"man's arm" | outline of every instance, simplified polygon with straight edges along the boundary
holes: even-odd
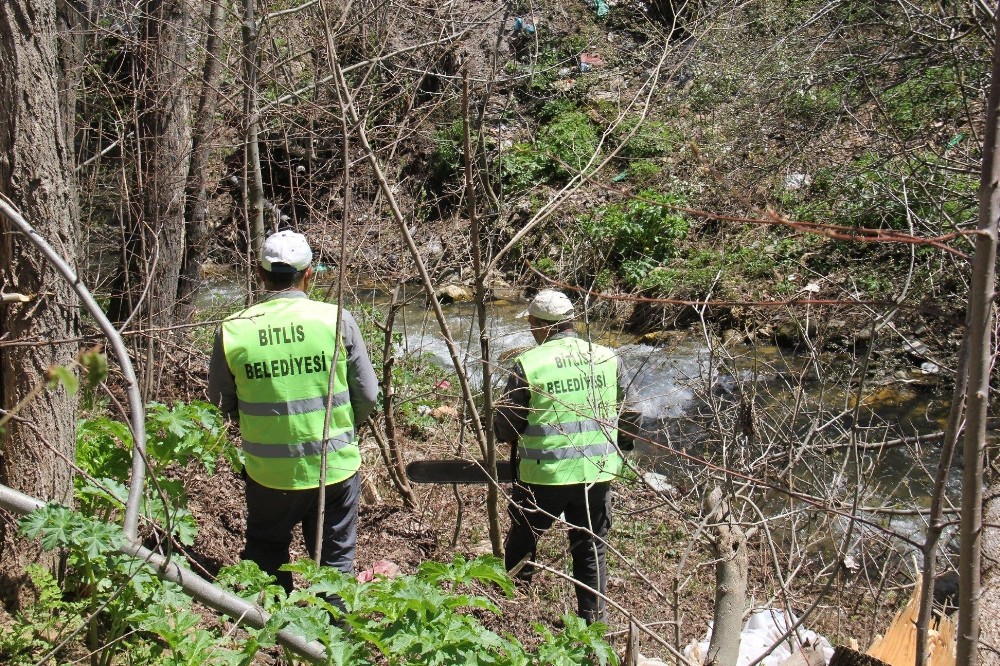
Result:
[[[640,427],[642,415],[638,408],[638,402],[628,378],[629,374],[619,354],[618,361],[618,409],[619,413],[618,426],[618,445],[620,449],[627,451],[634,450],[635,440],[640,434]]]
[[[346,353],[348,387],[356,426],[358,426],[368,418],[376,406],[379,389],[379,385],[358,324],[351,313],[343,310],[341,320],[341,335]]]
[[[497,403],[494,419],[494,433],[498,441],[514,444],[520,435],[527,427],[527,416],[530,397],[530,389],[520,363],[515,362],[511,370],[503,393]]]
[[[235,379],[226,361],[221,329],[216,332],[210,361],[207,394],[210,402],[219,407],[223,414],[233,420],[238,420],[238,403]]]

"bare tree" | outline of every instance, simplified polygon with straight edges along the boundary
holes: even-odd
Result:
[[[998,222],[1000,218],[1000,76],[1000,12],[994,23],[995,38],[983,150],[983,158],[979,196],[979,220],[969,300],[968,330],[968,384],[965,399],[967,413],[964,446],[961,540],[959,568],[960,579],[959,620],[956,665],[968,666],[979,662],[979,648],[983,513],[983,492],[986,433],[994,343],[997,244]]]
[[[221,0],[211,0],[206,28],[207,32],[204,61],[198,107],[193,123],[191,152],[186,189],[184,218],[185,230],[184,257],[178,284],[177,301],[177,320],[182,323],[190,321],[194,312],[193,297],[201,278],[201,268],[205,258],[210,237],[207,224],[208,204],[207,187],[210,147],[217,114],[218,88],[223,69],[222,54],[223,41],[222,34],[225,23],[225,6]]]
[[[132,77],[135,98],[134,137],[127,171],[125,218],[123,222],[122,260],[110,307],[112,318],[120,322],[136,321],[142,327],[162,327],[171,324],[184,252],[184,207],[190,145],[189,108],[186,90],[176,83],[187,75],[189,28],[193,7],[188,0],[146,0],[141,4],[140,35],[133,58]],[[143,390],[148,396],[158,379],[153,373],[157,364],[147,363]],[[144,352],[151,359],[158,348],[155,334],[144,340]]]

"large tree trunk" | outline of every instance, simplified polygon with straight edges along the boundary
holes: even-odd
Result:
[[[145,0],[142,4],[142,27],[134,67],[136,95],[135,141],[130,159],[136,165],[127,186],[127,218],[124,222],[122,266],[114,286],[109,315],[120,322],[132,319],[137,328],[160,329],[171,325],[184,253],[184,207],[190,145],[189,106],[183,83],[186,77],[190,18],[193,8],[189,0]],[[164,349],[169,334],[161,330],[153,330],[142,337],[140,354],[151,359]],[[146,372],[140,380],[147,398],[155,391],[159,378],[152,373],[166,363],[145,363]]]
[[[0,4],[0,139],[0,191],[11,200],[33,227],[71,262],[75,259],[78,225],[77,202],[72,169],[71,129],[65,127],[71,103],[60,103],[61,71],[55,0],[9,0]],[[23,238],[12,231],[7,220],[0,220],[0,272],[4,289],[32,296],[28,303],[0,305],[0,329],[5,340],[32,343],[25,346],[0,346],[0,405],[8,411],[45,383],[47,370],[54,365],[70,365],[75,355],[79,320],[75,293]],[[58,388],[41,392],[22,406],[7,424],[0,450],[0,482],[39,499],[67,504],[72,503],[72,467],[75,449],[76,398]],[[0,516],[0,584],[7,601],[14,601],[24,586],[24,565],[33,562],[55,565],[54,556],[43,556],[36,544],[17,540],[11,516]]]

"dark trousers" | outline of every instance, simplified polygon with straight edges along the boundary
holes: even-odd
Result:
[[[282,587],[288,592],[293,590],[292,574],[286,571],[279,571],[279,567],[290,561],[289,549],[294,525],[301,524],[309,556],[315,558],[316,529],[319,510],[318,489],[292,490],[279,490],[265,487],[246,477],[246,501],[248,510],[246,544],[241,558],[254,561],[262,570],[275,576]],[[346,480],[326,486],[321,563],[347,573],[353,573],[357,534],[356,530],[360,489],[359,475],[355,474]]]
[[[568,533],[575,580],[603,594],[606,589],[606,538],[611,526],[611,505],[610,482],[588,486],[584,484],[553,486],[517,483],[512,487],[512,501],[507,510],[512,524],[505,543],[505,565],[509,572],[526,557],[534,560],[539,536],[549,528],[560,514],[564,514],[566,522],[571,526]],[[577,586],[578,615],[589,623],[604,620],[605,601],[594,593]],[[533,573],[530,566],[525,566],[518,575],[520,579],[529,581]]]

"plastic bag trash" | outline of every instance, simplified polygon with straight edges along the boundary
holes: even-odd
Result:
[[[512,30],[516,34],[525,33],[523,34],[529,35],[534,34],[536,29],[533,22],[526,20],[522,17],[515,17]]]
[[[737,666],[746,666],[755,662],[797,621],[793,616],[789,623],[783,611],[771,608],[754,610],[742,629]],[[800,641],[819,650],[827,662],[833,657],[833,649],[828,640],[812,631],[800,626],[795,633]],[[685,648],[684,653],[688,658],[698,664],[705,663],[712,630],[710,625],[703,641],[694,641]],[[778,666],[792,655],[793,644],[791,640],[786,639],[761,661],[762,666]]]
[[[813,179],[808,174],[796,173],[792,174],[788,174],[785,179],[785,189],[791,191],[799,190],[810,185]]]
[[[596,14],[598,18],[603,18],[608,14],[609,10],[609,6],[605,0],[587,0],[590,6],[596,9]]]

